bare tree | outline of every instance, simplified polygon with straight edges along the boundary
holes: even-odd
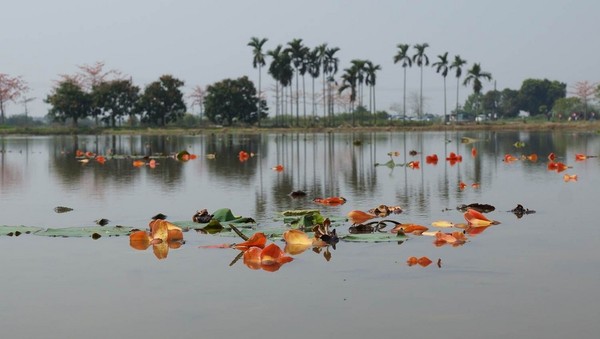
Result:
[[[12,77],[7,74],[0,73],[0,124],[4,124],[5,120],[5,114],[6,104],[11,101],[14,102],[29,89],[27,84],[20,76],[16,77]]]
[[[192,92],[187,96],[192,100],[191,102],[191,106],[198,106],[200,111],[200,118],[202,118],[203,111],[204,99],[206,95],[206,90],[203,86],[198,85],[194,87],[193,86]]]
[[[580,98],[584,106],[584,119],[587,120],[588,116],[588,103],[593,97],[596,92],[596,85],[591,83],[587,81],[580,81],[575,84],[573,94]]]

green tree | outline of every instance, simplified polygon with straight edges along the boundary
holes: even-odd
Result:
[[[417,44],[413,47],[418,51],[413,55],[412,59],[415,64],[420,67],[420,87],[419,106],[419,110],[418,115],[421,119],[423,115],[423,66],[429,66],[429,58],[425,53],[425,49],[429,47],[428,43],[424,43],[422,44]]]
[[[170,75],[162,75],[159,80],[152,83],[147,86],[139,101],[139,108],[142,113],[142,122],[148,123],[152,125],[161,126],[166,126],[167,123],[174,122],[183,117],[186,110],[186,106],[183,100],[183,94],[179,88],[184,87],[184,82]]]
[[[267,41],[268,39],[264,38],[260,39],[256,37],[252,37],[248,45],[253,48],[253,67],[258,69],[259,74],[258,83],[258,94],[259,100],[256,101],[260,103],[261,93],[261,72],[262,66],[266,65],[265,59],[265,55],[262,50],[263,46]],[[260,109],[260,105],[258,106],[259,114],[257,115],[258,119],[257,123],[260,128],[260,116],[261,118]]]
[[[450,69],[454,69],[455,71],[455,75],[457,79],[456,88],[457,88],[456,97],[456,114],[458,114],[459,108],[459,95],[460,83],[460,79],[462,75],[462,68],[465,64],[466,66],[467,61],[463,59],[458,55],[455,55],[455,57],[451,65],[450,64]]]
[[[208,86],[205,101],[205,113],[208,119],[215,123],[223,123],[227,125],[232,125],[234,121],[239,121],[250,124],[254,123],[258,121],[258,106],[255,86],[246,76],[236,79],[226,79]],[[268,109],[265,100],[260,100],[262,118],[266,118]]]
[[[355,63],[352,67],[345,69],[341,77],[342,83],[338,90],[340,94],[349,88],[350,92],[350,110],[352,114],[352,126],[355,126],[355,113],[354,104],[356,100],[357,94],[358,73],[359,72],[357,67]]]
[[[444,52],[446,53],[437,56],[439,60],[431,65],[436,68],[436,73],[440,73],[443,77],[444,91],[444,123],[448,122],[447,113],[447,109],[446,102],[447,104],[446,87],[446,78],[448,74],[449,69],[448,52]]]
[[[411,57],[407,53],[410,46],[407,44],[397,44],[398,51],[394,58],[394,63],[401,62],[404,70],[403,100],[403,117],[406,118],[406,67],[412,67],[412,61]]]
[[[139,87],[133,85],[131,80],[110,80],[112,81],[101,82],[93,86],[91,96],[92,94],[94,109],[98,109],[104,116],[101,120],[108,123],[115,128],[117,119],[126,116],[133,117],[138,100],[140,91]]]
[[[525,79],[523,82],[519,91],[519,105],[520,109],[528,112],[532,115],[536,115],[540,113],[540,107],[545,106],[549,108],[553,107],[554,103],[557,99],[566,97],[566,84],[556,81],[551,81],[547,79],[540,80],[538,79]]]
[[[63,123],[70,119],[73,127],[78,127],[78,120],[88,117],[91,113],[92,105],[92,95],[84,91],[79,83],[71,79],[64,79],[58,83],[58,84],[48,96],[45,100],[51,107],[48,114],[52,121],[57,121]]]
[[[312,79],[312,116],[314,120],[316,113],[316,108],[315,87],[315,83],[316,79],[320,76],[321,68],[321,62],[320,51],[319,47],[316,47],[308,53],[307,58],[307,71]]]
[[[554,101],[553,111],[555,118],[560,120],[564,119],[568,119],[573,112],[579,112],[584,109],[584,105],[580,98],[576,97],[567,97],[563,98],[560,98]]]
[[[500,97],[498,105],[498,112],[499,116],[504,117],[511,118],[517,117],[519,113],[519,100],[518,102],[519,95],[519,91],[507,88],[500,92]]]

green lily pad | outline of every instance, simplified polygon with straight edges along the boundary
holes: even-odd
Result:
[[[97,226],[92,226],[88,227],[80,227],[58,228],[50,228],[33,233],[33,234],[41,236],[58,237],[92,237],[96,239],[100,237],[123,236],[128,236],[134,228],[130,227],[120,226],[105,227]]]
[[[42,230],[43,230],[43,228],[28,226],[24,226],[20,225],[22,226],[0,226],[0,236],[4,235],[5,236],[18,236],[22,234],[29,234],[38,232]]]
[[[211,218],[219,221],[219,222],[236,223],[255,223],[254,219],[246,217],[236,216],[235,217],[229,208],[223,208],[216,210],[213,214],[213,218]]]
[[[340,240],[348,242],[367,242],[371,243],[382,242],[390,242],[403,241],[409,238],[405,235],[389,233],[385,233],[377,232],[378,233],[358,234],[351,234],[340,236]]]

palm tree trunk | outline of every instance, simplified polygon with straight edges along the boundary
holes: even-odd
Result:
[[[297,67],[296,69],[296,111],[296,127],[299,127],[299,72]]]
[[[421,64],[420,81],[420,92],[419,109],[418,116],[420,120],[422,118],[423,110],[423,64]]]
[[[316,113],[316,109],[315,94],[315,79],[316,78],[312,77],[312,115],[313,121],[314,121]]]
[[[406,67],[404,67],[404,77],[403,94],[403,121],[407,120],[406,119]]]
[[[303,108],[304,124],[306,128],[306,102],[305,81],[305,77],[303,74]]]
[[[456,105],[456,109],[455,113],[456,115],[456,119],[458,122],[459,106],[459,86],[460,86],[459,82],[460,78],[458,76],[457,78],[457,88]]]
[[[446,124],[448,120],[447,119],[447,104],[446,87],[446,77],[444,77],[444,124]]]

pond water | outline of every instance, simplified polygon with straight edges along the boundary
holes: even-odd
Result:
[[[435,246],[433,237],[410,235],[401,242],[354,243],[342,241],[326,251],[305,251],[275,272],[248,269],[241,260],[230,266],[239,251],[203,247],[241,241],[237,238],[186,232],[184,246],[170,250],[166,259],[158,260],[151,249],[142,251],[131,248],[128,237],[49,237],[34,235],[0,236],[0,264],[2,268],[0,320],[3,336],[9,338],[234,338],[354,338],[399,336],[410,338],[596,338],[600,330],[600,271],[598,210],[600,198],[600,160],[595,157],[576,162],[576,154],[600,155],[600,134],[568,131],[536,132],[469,132],[410,132],[232,135],[208,134],[184,136],[122,136],[0,137],[0,225],[51,228],[94,226],[95,219],[109,218],[110,224],[146,228],[153,215],[163,212],[169,221],[190,221],[196,210],[230,208],[234,214],[255,218],[258,230],[284,225],[278,214],[286,210],[318,208],[324,216],[343,217],[351,210],[368,210],[380,205],[401,205],[403,213],[386,218],[430,227],[433,221],[465,222],[457,205],[483,202],[497,208],[486,216],[501,223],[469,237],[463,246]],[[133,167],[133,161],[147,155],[170,155],[185,150],[199,157],[186,162],[159,156],[157,167]],[[76,150],[119,155],[102,165],[94,161],[84,164],[75,157]],[[343,196],[348,202],[338,206],[317,206],[313,198]],[[548,154],[569,166],[564,172],[548,171]],[[408,257],[429,257],[433,264],[408,266]],[[509,211],[519,205],[537,212],[519,217]],[[384,166],[391,159],[400,165],[419,160],[419,168]],[[240,150],[255,154],[243,163],[237,158]],[[463,156],[462,162],[444,161],[452,152]],[[288,193],[300,189],[308,195],[294,200]],[[427,164],[426,155],[438,154],[438,164]],[[337,226],[339,234],[348,233],[349,221]],[[68,213],[55,213],[57,205],[74,209]],[[503,162],[505,154],[512,154],[519,160]],[[564,181],[564,174],[577,175],[577,180]],[[537,162],[520,157],[537,153]],[[281,173],[271,169],[277,165],[285,166]]]

